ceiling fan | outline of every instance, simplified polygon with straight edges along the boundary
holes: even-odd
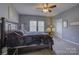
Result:
[[[43,3],[41,4],[36,8],[42,10],[42,12],[47,13],[48,12],[52,12],[52,9],[56,7],[56,5],[54,5],[47,3]]]

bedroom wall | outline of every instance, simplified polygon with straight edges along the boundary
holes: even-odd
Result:
[[[48,24],[49,20],[51,23],[51,19],[50,19],[47,17],[40,16],[28,15],[19,15],[19,20],[20,24],[24,24],[25,30],[29,31],[29,21],[32,20],[42,21],[40,20],[45,21],[45,31],[46,31]]]
[[[55,23],[54,23],[57,30],[57,27],[58,27],[58,29],[62,30],[62,35],[61,32],[58,32],[60,34],[60,36],[62,36],[64,40],[65,39],[65,40],[69,40],[69,41],[75,42],[75,43],[79,43],[79,25],[70,25],[70,23],[72,23],[72,22],[79,22],[79,5],[68,10],[58,15],[57,15],[55,17],[53,17]],[[63,27],[63,25],[61,24],[63,21],[68,21],[68,27]],[[59,23],[61,25],[57,26],[57,23]],[[61,19],[63,20],[61,21]],[[62,27],[62,28],[61,28]],[[56,32],[57,32],[57,31]]]
[[[8,3],[0,3],[0,17],[5,17],[5,21],[7,21],[5,24],[5,28],[6,32],[9,28],[8,29],[8,24],[11,24],[11,28],[15,28],[13,27],[15,23],[16,25],[16,29],[18,29],[17,23],[18,25],[19,21],[19,18],[18,20],[19,15],[15,8],[14,8],[12,4]]]
[[[8,18],[8,4],[4,4],[0,3],[0,17],[3,17]]]
[[[18,14],[16,10],[12,5],[13,4],[1,3],[0,4],[0,17],[5,17],[7,21],[9,21],[13,22],[18,23]]]

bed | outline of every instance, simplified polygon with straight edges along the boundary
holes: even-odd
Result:
[[[6,42],[7,40],[6,44],[8,48],[13,49],[18,49],[16,50],[24,48],[29,48],[30,47],[31,51],[32,49],[33,51],[32,47],[36,48],[34,50],[36,49],[45,48],[50,48],[52,51],[52,46],[54,43],[52,39],[53,38],[49,36],[48,33],[40,32],[28,32],[25,34],[21,33],[23,32],[18,31],[14,31],[7,34],[7,38]],[[40,46],[41,47],[39,47],[39,46]],[[17,54],[18,54],[18,53],[17,52]],[[37,47],[38,47],[38,48],[37,48]]]

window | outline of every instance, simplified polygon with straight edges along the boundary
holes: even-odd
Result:
[[[17,30],[17,24],[12,23],[8,22],[5,22],[5,30],[8,31],[13,30]]]
[[[44,21],[38,21],[38,32],[44,32]]]
[[[37,21],[30,21],[30,32],[36,32],[37,30]]]
[[[11,23],[11,30],[17,30],[17,24]]]
[[[44,21],[30,21],[30,32],[44,32]]]

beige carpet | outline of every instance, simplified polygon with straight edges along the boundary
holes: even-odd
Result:
[[[74,44],[63,40],[64,39],[59,39],[55,37],[54,38],[54,44],[53,48],[56,53],[56,55],[79,55],[79,45]]]

